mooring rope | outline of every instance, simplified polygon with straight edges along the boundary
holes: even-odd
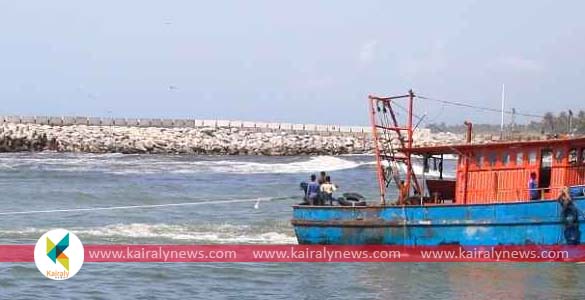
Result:
[[[73,208],[69,209],[36,210],[24,211],[14,211],[0,212],[0,215],[19,215],[30,214],[53,213],[97,211],[113,210],[134,209],[146,209],[151,208],[172,207],[185,206],[206,205],[236,203],[255,202],[254,208],[258,210],[260,202],[265,202],[294,199],[296,197],[280,197],[276,198],[266,197],[265,198],[239,199],[210,201],[187,202],[179,203],[153,204],[141,205],[116,206],[108,207]]]

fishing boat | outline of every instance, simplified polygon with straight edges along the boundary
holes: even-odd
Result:
[[[292,222],[299,244],[342,244],[351,245],[374,244],[415,246],[452,245],[572,245],[581,243],[585,204],[585,137],[557,137],[534,140],[503,140],[487,143],[472,143],[473,123],[467,122],[467,142],[454,145],[413,146],[414,117],[414,104],[419,98],[411,91],[405,95],[388,97],[368,96],[380,199],[370,199],[365,206],[352,205],[348,206],[338,205],[326,206],[294,205]],[[413,157],[423,157],[425,169],[438,162],[440,175],[426,178],[413,170]],[[391,183],[406,190],[406,196],[395,204],[387,199],[387,189]],[[454,178],[443,178],[442,164],[445,157],[457,157]],[[399,124],[394,105],[398,105],[406,111],[405,124]],[[532,178],[537,185],[529,188],[529,182]]]

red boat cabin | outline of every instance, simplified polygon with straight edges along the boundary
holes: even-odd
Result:
[[[585,184],[585,138],[565,138],[548,140],[503,142],[487,144],[467,144],[451,146],[439,146],[411,148],[409,152],[413,155],[422,155],[426,158],[444,154],[454,154],[458,155],[455,180],[449,180],[439,179],[427,180],[427,187],[431,198],[439,199],[457,204],[473,204],[506,202],[529,201],[529,185],[530,175],[533,171],[537,176],[538,190],[541,199],[555,199],[559,194],[561,189],[566,186]]]

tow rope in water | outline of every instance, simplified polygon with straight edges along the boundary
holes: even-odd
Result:
[[[179,203],[156,204],[144,205],[116,206],[108,207],[77,208],[69,209],[38,210],[24,211],[16,211],[0,212],[0,215],[20,215],[29,214],[52,213],[73,212],[96,211],[116,210],[131,209],[142,209],[166,207],[192,206],[199,205],[225,204],[228,203],[236,203],[255,202],[254,208],[258,209],[261,202],[267,202],[283,200],[289,200],[297,197],[280,197],[274,198],[266,197],[265,198],[239,199],[210,201],[187,202]]]

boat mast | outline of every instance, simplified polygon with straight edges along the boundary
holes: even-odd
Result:
[[[407,139],[408,137],[406,151],[407,161],[406,165],[407,167],[406,186],[406,190],[410,192],[411,185],[412,183],[411,178],[413,177],[413,173],[411,161],[411,151],[413,144],[413,114],[414,94],[411,88],[409,91],[409,95],[408,99],[409,99],[408,111],[407,132]],[[415,179],[417,186],[416,188],[420,191],[418,187],[418,183]],[[424,175],[424,169],[423,172]]]
[[[370,118],[372,129],[373,145],[376,158],[378,183],[380,191],[380,200],[382,205],[385,205],[385,190],[390,181],[394,179],[398,188],[401,188],[398,176],[394,174],[393,178],[386,178],[386,167],[390,168],[393,172],[398,171],[393,168],[399,162],[403,163],[407,169],[405,181],[405,188],[410,192],[411,186],[422,195],[422,191],[412,167],[411,158],[411,149],[413,145],[413,135],[414,131],[413,126],[414,93],[410,89],[409,94],[405,95],[389,97],[383,97],[369,96]],[[400,126],[392,106],[392,102],[404,98],[408,98],[407,121],[406,126]],[[400,144],[400,148],[395,150],[392,146],[393,133],[395,135]],[[395,163],[393,166],[384,166],[383,161]],[[383,133],[386,140],[380,140],[380,131]],[[406,131],[406,141],[403,134]]]
[[[376,110],[378,106],[377,102],[378,100],[376,96],[369,95],[370,119],[372,130],[374,148],[376,160],[377,170],[377,175],[378,183],[380,191],[380,201],[382,205],[385,205],[385,179],[381,156],[378,132],[376,122]]]

